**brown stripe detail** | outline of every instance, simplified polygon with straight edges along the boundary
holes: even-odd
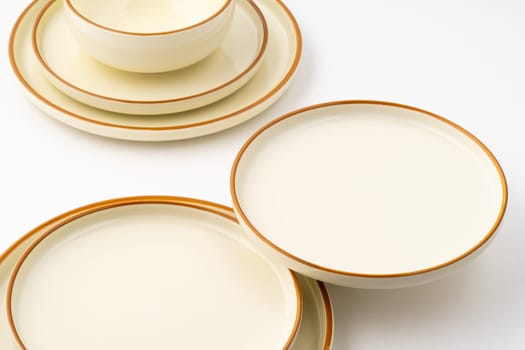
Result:
[[[101,29],[109,31],[115,33],[137,36],[150,36],[167,35],[184,31],[191,29],[204,24],[211,21],[225,11],[232,2],[234,0],[227,0],[223,6],[215,13],[211,16],[193,25],[182,28],[176,30],[160,32],[150,33],[141,33],[131,32],[110,28],[97,23],[81,14],[73,5],[70,0],[64,0],[65,4],[79,17],[83,20]]]
[[[65,85],[73,89],[94,97],[110,101],[125,103],[142,104],[159,104],[176,102],[188,100],[195,98],[204,96],[218,91],[234,83],[239,80],[254,68],[262,59],[267,46],[268,38],[268,26],[263,14],[256,4],[251,0],[246,0],[256,13],[259,19],[263,29],[263,39],[257,55],[252,63],[246,69],[236,76],[228,81],[212,89],[192,95],[172,99],[158,100],[135,100],[123,99],[106,96],[83,89],[66,80],[56,73],[47,63],[42,55],[42,51],[39,45],[38,35],[38,29],[44,16],[49,9],[57,0],[51,0],[38,14],[34,23],[32,31],[32,44],[35,55],[43,68],[55,78]]]

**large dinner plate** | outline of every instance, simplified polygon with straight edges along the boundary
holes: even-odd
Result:
[[[290,349],[299,327],[302,300],[297,278],[284,267],[272,263],[249,245],[246,236],[232,215],[221,206],[195,200],[173,197],[135,197],[106,201],[75,210],[37,229],[24,239],[34,239],[14,266],[6,293],[6,301],[8,320],[20,349],[104,349],[185,348]]]
[[[297,275],[303,299],[303,312],[300,326],[291,350],[330,350],[333,336],[333,317],[330,300],[326,289],[323,283],[312,280],[303,276]],[[3,253],[0,258],[0,348],[4,350],[19,350],[12,337],[7,319],[5,315],[5,294],[10,273],[23,252],[39,236],[48,228],[61,222],[77,212],[75,210],[56,217],[42,224],[22,237]],[[179,197],[178,202],[186,202],[200,208],[210,208],[234,219],[233,209],[213,203],[202,201],[187,200]]]

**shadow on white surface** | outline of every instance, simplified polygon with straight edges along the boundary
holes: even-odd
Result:
[[[519,203],[511,198],[505,222],[494,241],[482,255],[460,270],[442,279],[426,285],[402,289],[384,290],[365,290],[330,286],[329,290],[335,311],[335,339],[334,350],[349,349],[375,349],[449,349],[452,343],[454,349],[522,349],[517,339],[525,340],[525,334],[516,330],[525,328],[525,310],[521,301],[525,296],[525,276],[522,271],[525,264],[525,255],[513,248],[520,245],[525,225],[523,215],[519,215]],[[493,332],[486,333],[488,329],[497,329],[497,334]]]
[[[331,286],[329,290],[334,303],[336,341],[333,349],[443,349],[446,344],[455,343],[450,339],[454,337],[463,338],[457,348],[467,348],[464,342],[468,337],[450,333],[450,324],[457,324],[456,332],[465,333],[465,324],[473,315],[465,314],[466,311],[475,313],[479,307],[483,307],[483,303],[479,301],[479,280],[483,278],[483,269],[478,266],[440,281],[424,286],[402,289],[382,291],[371,291],[341,288]],[[440,336],[448,338],[447,342],[440,344]]]

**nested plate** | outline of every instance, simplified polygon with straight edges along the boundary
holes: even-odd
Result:
[[[268,32],[265,19],[256,5],[250,0],[237,0],[234,18],[228,34],[217,50],[207,58],[187,68],[165,73],[147,74],[128,72],[115,69],[100,63],[86,54],[70,30],[62,0],[51,0],[38,15],[35,21],[32,34],[34,52],[44,72],[52,83],[64,93],[84,103],[98,108],[121,113],[148,115],[173,113],[196,108],[209,104],[227,96],[237,90],[251,78],[261,63],[268,39]]]
[[[323,283],[300,275],[297,275],[303,298],[303,314],[300,327],[296,337],[292,348],[298,350],[330,350],[332,346],[333,334],[333,317],[329,295]]]
[[[301,323],[295,339],[291,349],[296,350],[330,350],[332,342],[333,332],[332,310],[328,294],[323,284],[299,275],[297,277],[301,291],[303,303],[303,309]],[[21,238],[4,253],[0,257],[0,348],[4,350],[18,350],[10,333],[10,328],[5,313],[5,295],[9,276],[16,262],[27,247],[47,229],[76,214],[76,210],[63,214],[50,220],[36,228]],[[213,203],[177,198],[177,202],[190,204],[198,208],[209,208],[235,219],[232,209]],[[151,201],[151,196],[144,199]]]
[[[29,97],[39,108],[61,122],[84,131],[103,136],[121,139],[148,141],[161,141],[191,138],[217,132],[234,126],[255,116],[267,108],[281,96],[289,85],[299,62],[302,46],[299,28],[292,15],[280,0],[271,0],[257,3],[267,22],[269,33],[268,42],[263,61],[254,76],[241,88],[227,97],[210,105],[189,111],[156,116],[136,116],[105,111],[81,103],[63,94],[50,83],[41,70],[31,44],[31,30],[39,11],[47,4],[47,0],[35,0],[22,14],[13,29],[9,47],[11,63],[14,71]]]
[[[298,329],[301,311],[301,300],[297,282],[292,273],[284,267],[275,265],[263,257],[247,243],[245,234],[230,214],[224,213],[224,208],[194,200],[171,197],[138,197],[112,200],[79,209],[45,228],[20,258],[13,270],[7,290],[7,315],[14,335],[21,349],[100,349],[189,348],[288,349]]]
[[[341,101],[304,108],[272,121],[254,134],[240,150],[232,169],[231,186],[235,209],[241,221],[260,249],[289,267],[310,277],[340,285],[368,288],[390,288],[422,283],[438,277],[470,260],[485,248],[502,220],[507,201],[507,187],[503,172],[493,155],[478,139],[457,125],[439,116],[416,108],[392,103],[368,101]]]

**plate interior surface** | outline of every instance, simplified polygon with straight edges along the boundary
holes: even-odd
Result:
[[[307,278],[303,276],[297,276],[303,299],[303,312],[300,326],[293,344],[290,350],[328,350],[331,348],[333,333],[333,317],[330,300],[326,289],[322,283]],[[22,238],[11,247],[9,251],[0,256],[0,300],[4,301],[10,272],[23,252],[34,240],[40,234],[45,230],[37,229],[27,236]],[[5,302],[0,302],[0,348],[4,350],[18,350],[9,331],[9,325],[5,316]],[[224,210],[225,214],[229,215],[234,218],[232,210]],[[56,218],[51,224],[59,222]]]
[[[452,261],[474,249],[487,240],[501,219],[506,202],[506,186],[500,167],[488,150],[464,130],[441,118],[420,110],[387,103],[362,103],[340,102],[307,109],[279,120],[260,130],[242,149],[232,172],[233,193],[237,208],[260,239],[281,253],[311,267],[339,273],[367,276],[393,276],[431,269]]]
[[[34,246],[21,266],[13,285],[12,310],[18,333],[26,349],[107,349],[119,347],[130,349],[159,348],[247,348],[256,349],[283,348],[295,328],[296,294],[294,281],[288,270],[271,264],[248,245],[239,226],[234,221],[208,211],[189,207],[163,204],[136,204],[102,210],[76,219],[62,226]]]

